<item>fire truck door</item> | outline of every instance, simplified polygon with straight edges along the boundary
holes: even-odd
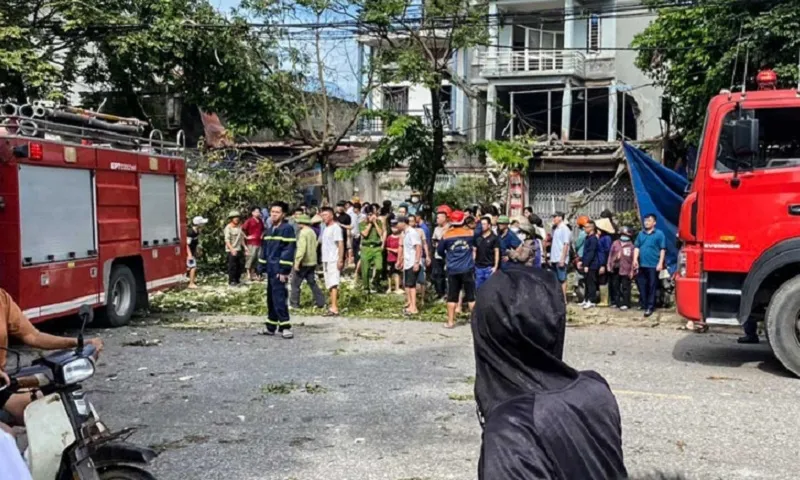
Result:
[[[741,115],[758,120],[759,138],[759,152],[744,163],[737,161],[731,152],[734,120],[738,114],[734,108],[725,114],[721,130],[715,164],[709,174],[705,199],[705,241],[704,270],[711,271],[747,272],[761,253],[783,240],[800,236],[800,131],[796,126],[800,121],[800,107],[780,107],[774,108],[743,109]]]

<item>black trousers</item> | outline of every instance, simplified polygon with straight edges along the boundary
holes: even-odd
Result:
[[[431,277],[437,297],[444,297],[447,291],[447,278],[445,272],[445,259],[439,259],[433,258]]]
[[[239,284],[244,268],[244,251],[239,251],[237,255],[233,255],[229,251],[227,259],[227,271],[229,284]]]
[[[631,289],[632,281],[630,277],[621,275],[616,275],[618,282],[618,295],[616,304],[620,307],[624,306],[630,308],[631,296]]]
[[[598,291],[599,272],[598,269],[589,269],[587,273],[585,273],[586,289],[586,300],[592,303],[595,303]]]
[[[609,302],[611,306],[619,306],[620,275],[616,271],[609,271],[607,274],[608,279],[609,297]]]
[[[641,267],[638,276],[637,280],[640,296],[640,306],[646,310],[654,310],[657,290],[658,286],[658,273],[656,268]]]
[[[267,285],[266,289],[267,296],[268,316],[265,323],[268,330],[274,332],[276,329],[282,332],[287,329],[291,329],[290,317],[288,307],[288,292],[287,283],[280,280],[277,268],[274,270],[268,267],[267,276]]]

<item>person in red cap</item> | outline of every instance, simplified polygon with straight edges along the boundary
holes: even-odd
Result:
[[[475,266],[473,253],[474,241],[474,233],[463,226],[465,218],[465,212],[456,210],[452,212],[450,216],[451,228],[444,235],[437,248],[438,255],[445,259],[447,275],[447,303],[448,317],[447,328],[454,328],[456,311],[463,290],[463,299],[468,303],[470,310],[474,308],[475,296]]]
[[[445,262],[444,258],[438,254],[437,248],[449,226],[448,220],[452,210],[449,206],[445,205],[437,206],[436,225],[432,237],[432,248],[434,252],[434,257],[432,267],[431,277],[437,297],[438,298],[444,298],[446,294],[446,285]]]

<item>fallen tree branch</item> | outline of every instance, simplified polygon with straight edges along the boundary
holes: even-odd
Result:
[[[626,166],[624,162],[620,162],[616,173],[613,178],[587,195],[579,202],[571,207],[568,215],[568,219],[573,218],[577,212],[579,210],[593,201],[598,196],[605,191],[617,185],[622,176],[627,170]]]

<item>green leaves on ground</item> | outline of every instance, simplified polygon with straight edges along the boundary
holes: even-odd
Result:
[[[200,313],[214,313],[267,316],[265,284],[261,282],[248,284],[240,287],[230,287],[225,284],[225,278],[221,275],[206,277],[201,276],[199,280],[200,288],[196,290],[182,289],[174,289],[152,295],[150,301],[150,307],[153,312],[171,314],[178,314],[187,312]],[[340,287],[339,296],[340,315],[348,317],[390,319],[403,319],[404,296],[393,293],[367,293],[360,285],[356,286],[345,280]],[[420,315],[410,318],[424,321],[441,322],[446,321],[446,305],[440,302],[428,301],[420,309]],[[292,311],[293,315],[321,315],[323,311],[313,308],[313,300],[309,289],[305,283],[301,289],[301,309]],[[379,340],[376,335],[365,332],[359,337],[365,340]]]
[[[454,401],[461,402],[470,401],[474,401],[475,399],[473,394],[463,394],[449,393],[448,396],[449,400]]]
[[[288,382],[267,384],[261,387],[261,393],[264,395],[287,395],[298,390],[302,387],[293,381]],[[306,383],[302,388],[304,392],[311,395],[324,394],[328,392],[328,389],[321,385],[314,383]]]

